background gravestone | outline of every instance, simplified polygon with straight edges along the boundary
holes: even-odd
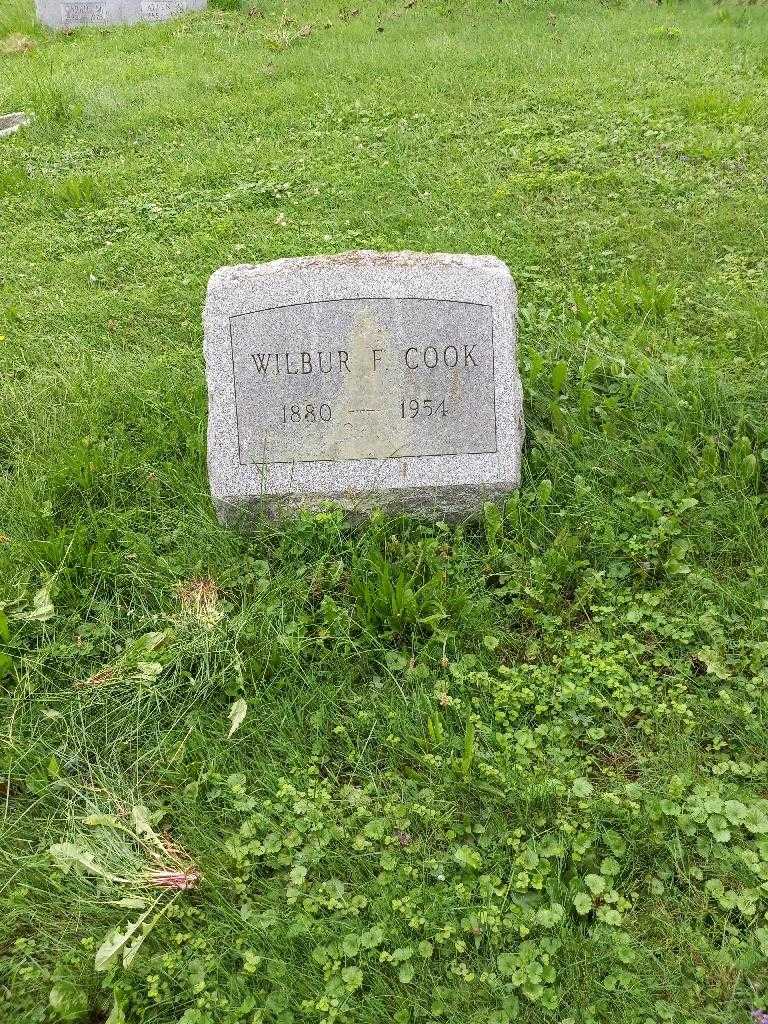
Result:
[[[208,466],[213,499],[220,517],[227,518],[262,500],[269,506],[296,506],[330,499],[350,508],[390,505],[415,512],[464,513],[519,486],[523,430],[521,386],[516,361],[515,289],[507,266],[494,257],[440,254],[358,252],[329,257],[286,259],[260,265],[221,268],[210,278],[205,309],[205,351],[209,397]]]
[[[14,112],[0,116],[0,139],[13,134],[21,128],[29,125],[31,120],[29,116],[22,112]]]
[[[60,29],[72,29],[82,27],[95,27],[142,22],[161,21],[194,10],[205,9],[207,0],[36,0],[37,13],[40,21],[50,27]]]

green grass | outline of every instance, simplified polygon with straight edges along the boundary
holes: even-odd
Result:
[[[32,110],[35,123],[0,143],[0,602],[3,804],[0,850],[0,1019],[5,1023],[182,1024],[502,1024],[517,1017],[528,1022],[739,1022],[768,1001],[768,570],[768,350],[768,8],[726,3],[624,4],[361,0],[360,5],[263,1],[256,12],[217,9],[162,25],[57,36],[34,27],[28,7],[5,1],[0,34],[25,33],[35,46],[0,56],[0,111]],[[508,262],[521,293],[520,339],[528,434],[522,491],[467,523],[428,525],[378,516],[357,525],[332,510],[233,534],[215,523],[206,489],[201,309],[207,276],[222,264],[360,247],[492,253]],[[97,950],[149,911],[126,945],[98,972]],[[158,889],[151,871],[187,871],[188,890]],[[230,713],[248,711],[230,739]]]

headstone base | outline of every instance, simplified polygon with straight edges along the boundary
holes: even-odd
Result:
[[[365,492],[351,491],[334,494],[317,494],[309,493],[282,495],[267,494],[233,498],[211,498],[219,521],[233,527],[247,527],[249,521],[266,516],[277,518],[284,515],[292,515],[302,509],[320,510],[335,507],[343,508],[352,518],[366,516],[376,509],[381,509],[393,515],[402,514],[426,520],[444,519],[451,520],[468,517],[478,512],[486,502],[504,502],[519,486],[519,477],[516,483],[508,482],[499,487],[472,486],[468,487],[400,488],[395,491],[372,490]]]

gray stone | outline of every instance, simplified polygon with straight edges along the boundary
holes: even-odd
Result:
[[[523,428],[521,387],[516,360],[516,294],[507,266],[494,257],[442,254],[354,252],[334,256],[285,259],[259,265],[221,268],[209,280],[205,311],[205,354],[209,397],[208,464],[212,497],[221,519],[235,518],[250,506],[264,504],[268,510],[332,501],[354,510],[383,505],[420,514],[450,515],[468,512],[519,487]]]
[[[52,28],[68,30],[83,27],[100,27],[166,20],[189,11],[205,9],[207,0],[36,0],[37,13],[40,21]]]
[[[22,112],[15,112],[0,116],[0,138],[13,134],[22,127],[28,126],[31,122],[30,117]]]

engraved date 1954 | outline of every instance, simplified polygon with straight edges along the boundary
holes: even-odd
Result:
[[[413,398],[409,400],[403,399],[400,404],[401,418],[405,419],[428,418],[435,416],[447,417],[448,413],[445,397],[439,399],[433,398]]]

